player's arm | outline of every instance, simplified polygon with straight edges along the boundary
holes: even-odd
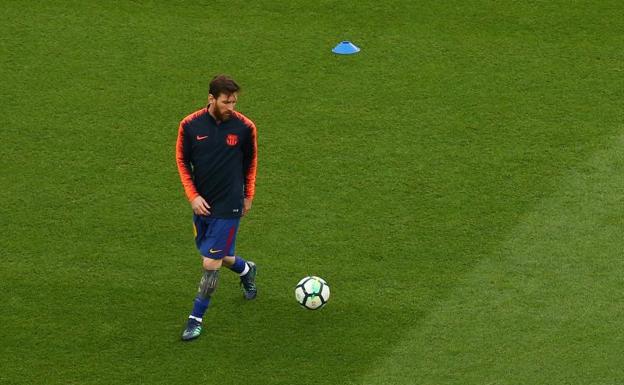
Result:
[[[176,162],[181,181],[185,191],[186,196],[190,203],[195,214],[202,215],[210,215],[210,206],[198,192],[194,184],[192,177],[192,172],[190,160],[191,144],[190,140],[186,134],[183,122],[179,125],[176,147]]]
[[[255,124],[249,120],[244,123],[246,123],[250,130],[250,137],[246,144],[244,151],[244,163],[243,163],[245,174],[245,189],[244,212],[247,212],[251,207],[255,192],[257,165],[257,132]]]

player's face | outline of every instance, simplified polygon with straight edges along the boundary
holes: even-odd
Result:
[[[214,106],[213,114],[217,120],[222,121],[228,120],[231,117],[237,103],[238,93],[228,94],[220,94],[218,98],[214,98],[211,94],[209,97],[210,104]]]

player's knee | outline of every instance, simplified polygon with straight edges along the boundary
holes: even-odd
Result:
[[[199,285],[198,291],[198,295],[202,298],[207,298],[211,296],[216,289],[218,281],[219,270],[204,270],[204,272]]]
[[[228,268],[231,268],[234,264],[236,260],[234,259],[237,257],[233,256],[225,256],[222,260],[222,265],[223,265]]]
[[[202,265],[204,270],[218,270],[221,266],[224,260],[220,259],[213,259],[205,257],[203,257]]]

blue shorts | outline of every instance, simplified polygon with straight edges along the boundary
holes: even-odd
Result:
[[[235,245],[236,237],[240,221],[240,218],[216,218],[194,215],[193,218],[195,234],[195,239],[196,245],[202,256],[207,258],[219,260],[226,256],[234,256]]]

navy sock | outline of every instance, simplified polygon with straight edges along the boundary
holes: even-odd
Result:
[[[195,298],[194,303],[193,310],[191,314],[191,316],[201,319],[206,311],[210,303],[210,297],[205,298],[201,298],[199,296]]]
[[[241,274],[244,270],[246,265],[246,261],[242,258],[238,256],[235,256],[235,260],[234,264],[229,269],[239,274]]]

